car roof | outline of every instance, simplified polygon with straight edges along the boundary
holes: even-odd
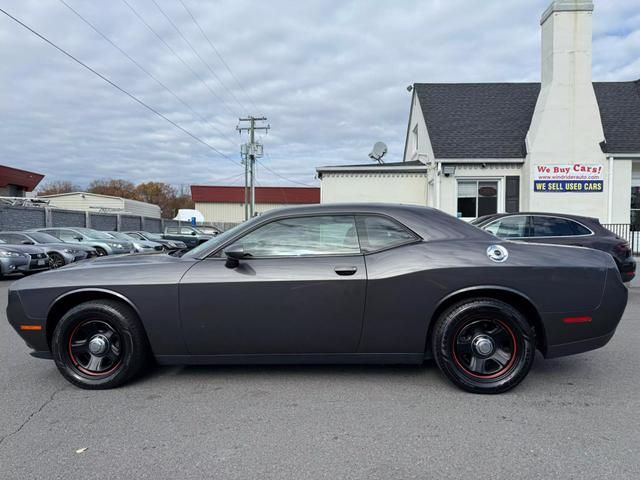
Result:
[[[526,215],[531,216],[547,216],[564,218],[578,220],[578,221],[599,222],[598,218],[571,214],[550,212],[515,212],[511,213],[503,213],[488,215],[479,218],[484,222],[501,218],[513,216],[522,216]]]

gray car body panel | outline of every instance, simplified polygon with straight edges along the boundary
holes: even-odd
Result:
[[[554,356],[580,352],[604,345],[614,332],[626,305],[627,293],[611,255],[590,249],[504,241],[439,211],[421,207],[367,204],[305,206],[275,210],[251,221],[229,235],[218,237],[194,254],[179,258],[167,255],[107,257],[71,265],[14,283],[9,290],[8,318],[15,328],[21,322],[41,323],[44,332],[18,332],[34,350],[47,351],[47,318],[57,302],[72,295],[93,292],[113,295],[129,303],[138,314],[146,330],[154,353],[161,363],[180,363],[419,362],[428,354],[427,336],[436,311],[448,300],[469,292],[486,295],[487,290],[509,292],[531,303],[542,323],[543,354]],[[421,237],[412,243],[382,251],[358,255],[255,259],[241,260],[239,268],[227,268],[221,250],[256,227],[281,218],[329,214],[344,215],[382,215],[396,220]],[[509,252],[507,260],[499,264],[488,257],[487,248],[502,244]],[[353,276],[338,276],[333,269],[343,266],[358,268]],[[592,317],[589,323],[565,324],[564,317]]]

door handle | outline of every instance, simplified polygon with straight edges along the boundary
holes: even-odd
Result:
[[[336,266],[334,269],[335,273],[341,276],[349,276],[354,274],[358,271],[356,266]]]

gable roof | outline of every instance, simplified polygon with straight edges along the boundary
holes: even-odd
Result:
[[[598,101],[606,142],[604,152],[621,154],[628,153],[640,154],[640,80],[633,82],[594,82],[594,90]]]
[[[320,202],[320,187],[255,187],[255,199],[256,203],[297,204],[315,204]],[[203,203],[209,202],[218,203],[244,203],[244,186],[211,186],[191,185],[192,201]]]
[[[540,83],[471,83],[451,84],[418,83],[414,85],[436,158],[522,158],[526,157],[525,140],[531,121],[540,89]],[[640,90],[639,81],[633,82],[594,82],[594,88],[600,109],[606,142],[605,151],[615,153],[640,153]]]

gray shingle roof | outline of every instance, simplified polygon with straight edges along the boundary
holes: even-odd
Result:
[[[540,83],[480,83],[446,84],[414,84],[420,103],[436,158],[522,158],[526,155],[525,138],[529,128],[540,88]],[[634,82],[594,82],[594,88],[599,105],[606,139],[606,151],[616,153],[640,153],[640,81]]]
[[[640,80],[633,82],[594,82],[594,88],[598,102],[606,141],[605,152],[614,153],[640,153]]]

